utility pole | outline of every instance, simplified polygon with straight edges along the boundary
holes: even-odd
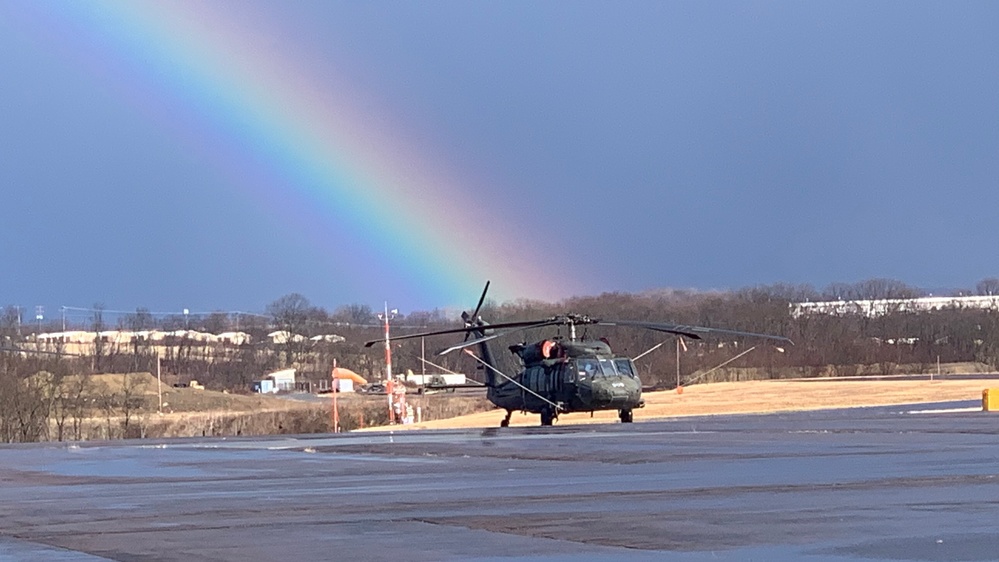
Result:
[[[162,393],[161,370],[161,358],[157,352],[157,370],[158,392],[158,410],[159,414],[162,414]]]

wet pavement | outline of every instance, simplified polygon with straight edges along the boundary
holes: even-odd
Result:
[[[120,561],[335,560],[862,560],[999,560],[999,414],[962,411],[974,402],[752,416],[700,417],[630,424],[223,439],[204,439],[0,446],[0,560]]]

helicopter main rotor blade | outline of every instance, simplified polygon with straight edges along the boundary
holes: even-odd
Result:
[[[454,351],[463,349],[488,341],[495,339],[518,329],[510,329],[512,330],[491,334],[491,335],[469,341],[467,339],[460,344],[438,351],[435,355],[442,356]]]
[[[639,327],[661,332],[685,336],[694,339],[701,339],[706,335],[734,336],[739,337],[753,337],[783,341],[793,345],[793,341],[786,337],[768,334],[764,334],[698,326],[636,321],[601,320],[594,323],[599,325],[620,326]]]
[[[558,321],[543,321],[522,327],[513,328],[461,343],[439,351],[436,355],[444,355],[451,352],[469,347],[488,341],[514,333],[534,328],[550,326],[562,323]],[[489,329],[496,325],[488,325]]]
[[[556,316],[539,320],[506,322],[494,324],[483,324],[393,337],[389,340],[399,340],[446,334],[465,333],[466,337],[462,345],[446,349],[445,353],[485,341],[519,330],[506,330],[500,333],[469,341],[466,336],[474,331],[493,330],[503,330],[507,328],[527,329],[537,327],[564,325],[574,325],[578,326],[591,325],[634,327],[641,328],[688,337],[692,339],[702,339],[706,335],[762,338],[786,342],[793,345],[793,341],[786,337],[781,336],[699,326],[640,321],[597,319],[582,315],[571,314]],[[383,339],[367,341],[364,347],[370,347],[376,343],[386,341]]]
[[[460,328],[449,329],[397,336],[393,336],[389,338],[392,341],[446,334],[451,334],[466,333],[480,330],[491,329],[498,329],[518,327],[530,327],[536,325],[543,324],[548,325],[549,319],[537,320],[508,322],[493,324],[487,324],[476,326],[468,326]],[[384,338],[365,342],[364,347],[370,347],[377,343],[385,342]]]

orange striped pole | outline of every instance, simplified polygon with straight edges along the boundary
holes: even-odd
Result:
[[[338,395],[336,364],[336,360],[334,357],[333,361],[333,365],[331,373],[331,379],[333,387],[332,392],[332,409],[333,433],[339,433]]]

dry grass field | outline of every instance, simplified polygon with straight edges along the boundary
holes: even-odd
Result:
[[[635,421],[697,415],[771,413],[775,412],[964,400],[981,400],[983,389],[999,387],[998,378],[991,380],[843,380],[821,379],[732,382],[697,385],[684,388],[682,393],[667,391],[645,393],[646,408],[635,411]],[[501,409],[448,419],[430,421],[404,427],[408,429],[431,429],[497,427],[504,413]],[[617,418],[617,411],[600,412],[565,414],[558,419],[557,425],[615,422]],[[514,413],[511,419],[512,426],[535,426],[539,424],[539,416]]]
[[[226,393],[187,387],[181,388],[158,384],[155,376],[148,373],[102,374],[88,376],[83,398],[89,406],[81,423],[80,437],[87,440],[129,437],[172,437],[311,432],[327,423],[328,415],[314,404],[278,398],[271,395]],[[64,382],[71,390],[77,383],[77,377],[68,377]],[[65,422],[67,426],[74,424],[70,414]],[[160,406],[158,392],[162,392],[162,412]],[[73,437],[68,428],[66,435]]]
[[[331,395],[317,396],[303,395],[287,396],[228,393],[189,387],[177,388],[167,385],[158,385],[156,377],[148,373],[91,375],[87,377],[86,402],[90,406],[83,421],[80,436],[84,439],[103,439],[125,437],[158,437],[225,436],[332,432]],[[386,424],[388,419],[387,396],[346,393],[339,397],[340,425],[346,430]],[[425,419],[449,418],[489,409],[491,405],[480,395],[472,396],[449,394],[419,396],[411,393],[407,398],[414,408],[419,407]],[[124,405],[126,395],[130,404],[126,425]],[[65,382],[70,388],[79,381],[75,377],[69,377]],[[162,411],[159,411],[159,390],[162,394]],[[100,407],[111,402],[116,405],[111,408]]]
[[[305,406],[301,403],[294,403],[269,395],[247,393],[243,394],[216,392],[186,387],[176,388],[163,383],[162,387],[163,411],[167,413],[196,412],[209,413],[223,411],[256,411],[283,410]],[[87,376],[92,382],[91,394],[111,393],[121,396],[128,388],[135,396],[142,396],[143,410],[154,411],[158,410],[158,386],[156,377],[150,373],[141,372],[124,374],[99,374]]]
[[[698,415],[770,413],[774,412],[980,399],[984,388],[999,388],[998,374],[995,380],[891,380],[817,378],[788,380],[764,380],[699,384],[685,387],[680,394],[674,390],[643,393],[646,407],[635,411],[635,421]],[[131,393],[143,397],[132,422],[140,432],[129,431],[129,436],[255,435],[278,433],[304,433],[330,430],[330,396],[318,397],[311,400],[298,400],[260,394],[242,395],[187,388],[163,387],[163,413],[157,413],[157,382],[148,372],[125,375],[94,375],[94,394],[109,392],[120,394],[129,386]],[[419,406],[426,421],[406,426],[394,425],[391,429],[497,428],[505,412],[492,408],[482,396],[441,395],[407,396],[413,407]],[[386,429],[387,405],[385,395],[344,394],[340,400],[341,423],[346,429]],[[556,421],[558,425],[617,422],[617,411],[565,414]],[[111,423],[121,421],[119,412],[111,420],[94,411],[94,417],[88,420],[88,438],[104,438],[111,433]],[[538,426],[538,415],[513,413],[511,426]]]

